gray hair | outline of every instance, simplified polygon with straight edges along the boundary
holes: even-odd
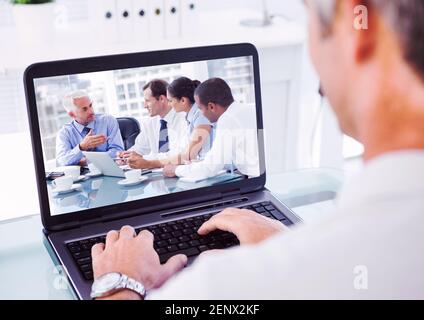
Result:
[[[424,77],[424,0],[369,0],[364,2],[365,6],[368,3],[378,10],[384,19],[397,35],[404,50],[404,59],[418,72]],[[325,33],[330,33],[333,19],[337,6],[337,0],[315,0],[318,8],[320,17],[323,24]]]
[[[84,98],[86,97],[90,99],[91,102],[91,99],[87,92],[83,90],[76,90],[78,91],[74,91],[65,95],[63,99],[63,106],[64,108],[68,113],[74,110],[76,107],[74,103],[74,101],[75,99]]]

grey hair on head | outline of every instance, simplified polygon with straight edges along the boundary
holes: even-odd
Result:
[[[68,113],[73,111],[76,107],[74,103],[74,101],[75,99],[84,98],[86,97],[90,99],[91,102],[91,99],[87,92],[83,90],[76,90],[78,91],[74,91],[65,95],[63,99],[63,106],[64,108]]]
[[[424,78],[424,22],[424,0],[364,0],[363,3],[366,6],[371,6],[376,9],[387,23],[397,35],[402,47],[403,47],[405,60]],[[321,21],[323,25],[324,35],[331,34],[332,26],[338,0],[314,0],[316,4]]]

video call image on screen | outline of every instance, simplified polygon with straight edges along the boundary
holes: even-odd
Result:
[[[34,79],[34,86],[51,216],[101,207],[252,178],[260,175],[256,118],[254,78],[252,56],[232,58],[68,75]]]

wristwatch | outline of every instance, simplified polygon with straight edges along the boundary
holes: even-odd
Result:
[[[95,280],[93,283],[91,292],[90,296],[94,299],[95,298],[106,297],[123,290],[128,289],[133,291],[140,295],[143,300],[145,296],[146,291],[143,285],[139,282],[121,273],[116,272],[112,272],[103,275]]]

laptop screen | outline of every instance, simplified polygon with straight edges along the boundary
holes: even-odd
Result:
[[[259,162],[253,60],[251,56],[236,57],[161,65],[44,77],[33,79],[47,189],[50,216],[63,215],[130,202],[255,178],[261,175]]]

